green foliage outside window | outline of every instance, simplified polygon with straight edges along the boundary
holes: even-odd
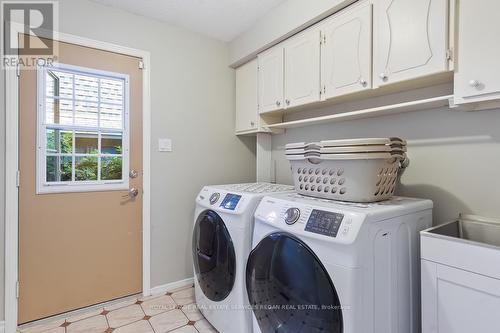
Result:
[[[48,156],[46,166],[47,181],[71,181],[72,173],[72,158],[64,156],[60,157],[52,156]],[[96,181],[98,174],[98,165],[96,156],[75,157],[75,181]],[[72,146],[73,142],[71,133],[65,132],[58,133],[58,130],[49,130],[47,134],[47,152],[72,153]],[[122,179],[122,156],[106,156],[101,158],[101,180],[118,180]],[[116,146],[114,151],[118,154],[122,154],[122,146]],[[56,135],[59,135],[59,147],[57,147],[56,139]],[[93,150],[89,154],[98,154],[98,150]],[[57,169],[59,163],[59,171]]]

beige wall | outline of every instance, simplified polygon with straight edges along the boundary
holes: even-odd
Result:
[[[135,48],[151,51],[152,141],[152,156],[151,160],[152,176],[151,210],[152,236],[152,286],[157,286],[192,276],[190,240],[195,196],[203,185],[255,180],[255,138],[237,138],[234,134],[234,71],[228,68],[229,58],[228,46],[224,43],[178,28],[84,0],[60,1],[60,30],[65,33],[73,34]],[[0,214],[3,222],[4,166],[4,113],[2,112],[0,123],[2,130],[0,137],[1,174],[0,181]],[[157,153],[157,139],[161,137],[172,138],[174,151],[170,153]],[[3,288],[0,288],[0,318],[3,318]],[[0,247],[0,258],[3,258],[3,243]],[[3,286],[3,274],[0,274],[0,286]],[[0,260],[0,271],[3,271],[3,260]]]
[[[276,178],[278,182],[291,183],[289,163],[284,156],[284,144],[291,142],[312,141],[343,138],[400,136],[409,140],[408,154],[411,160],[411,164],[403,176],[399,194],[432,199],[434,203],[434,223],[441,223],[455,218],[461,212],[500,218],[500,206],[498,202],[500,195],[500,178],[498,174],[500,167],[500,110],[473,112],[461,112],[444,109],[422,111],[389,116],[293,129],[287,130],[286,134],[273,136],[273,158],[276,162]],[[332,108],[320,112],[333,112]]]

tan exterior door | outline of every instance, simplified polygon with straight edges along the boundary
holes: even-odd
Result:
[[[54,86],[53,78],[42,78],[48,96],[42,103],[47,112],[46,119],[40,119],[39,79],[36,70],[22,69],[20,77],[20,162],[19,213],[19,324],[141,292],[142,284],[142,71],[139,67],[139,59],[120,54],[59,42],[59,63],[102,72],[128,75],[128,102],[126,91],[115,88],[121,83],[97,76],[93,78],[85,74],[63,73]],[[55,180],[68,185],[66,190],[43,192],[38,187]],[[99,179],[112,179],[108,182],[118,187],[100,187]],[[139,189],[136,198],[126,198],[129,188]],[[121,173],[129,168],[137,171],[137,178]],[[63,123],[81,126],[72,128],[53,129]],[[123,133],[108,132],[99,127],[112,127],[119,132],[122,124]],[[40,164],[40,149],[46,149],[47,155]],[[130,182],[126,188],[120,188],[120,179]],[[74,81],[63,87],[63,82],[69,78]],[[51,124],[52,128],[39,126],[46,122]],[[124,149],[128,140],[128,153]]]

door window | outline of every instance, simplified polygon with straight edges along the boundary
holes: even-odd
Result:
[[[128,75],[106,72],[85,68],[61,64],[49,67],[38,67],[38,146],[37,169],[37,193],[72,192],[128,189],[128,158],[129,154],[128,129]]]
[[[250,254],[247,265],[246,274],[246,281],[249,300],[262,333],[315,332],[341,333],[343,329],[343,323],[341,305],[335,288],[329,275],[317,257],[306,244],[294,236],[284,233],[274,233],[263,239]]]
[[[213,301],[221,301],[225,299],[233,289],[235,278],[236,263],[234,246],[228,231],[221,217],[214,211],[208,210],[201,213],[196,222],[193,233],[193,258],[196,277],[201,288],[206,297]]]

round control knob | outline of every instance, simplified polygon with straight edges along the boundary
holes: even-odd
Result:
[[[297,208],[289,208],[285,213],[285,222],[289,225],[296,223],[300,216],[300,210]]]
[[[214,193],[210,196],[209,201],[211,205],[215,204],[219,199],[220,198],[220,194],[216,192]]]

